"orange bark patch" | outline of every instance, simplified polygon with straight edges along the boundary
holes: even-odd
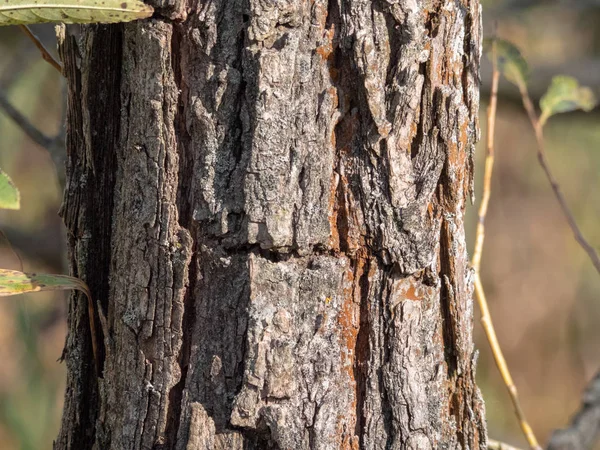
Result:
[[[317,48],[316,51],[324,60],[328,60],[333,52],[333,40],[335,32],[333,24],[330,29],[326,30],[325,35],[325,43]]]
[[[346,271],[342,303],[337,319],[339,334],[339,340],[342,351],[341,356],[342,373],[347,374],[347,379],[355,393],[350,410],[337,416],[337,428],[339,448],[349,450],[359,450],[359,440],[355,433],[357,422],[358,389],[357,374],[359,361],[356,359],[369,353],[357,348],[361,314],[361,301],[363,294],[361,290],[361,280],[363,276],[367,259],[363,256],[364,250],[354,262],[353,266]]]
[[[469,130],[469,121],[465,120],[460,126],[459,145],[462,150],[462,157],[460,163],[465,167],[469,142],[469,138],[468,134]],[[465,198],[469,197],[470,187],[470,180],[468,176],[464,176],[464,169],[460,171],[463,176],[463,190]]]
[[[468,129],[470,128],[468,119],[461,123],[456,131],[456,142],[447,142],[448,168],[448,172],[454,177],[448,185],[450,189],[443,193],[442,200],[445,208],[452,211],[454,209],[452,205],[469,192],[469,181],[465,174],[465,170],[467,159],[467,150],[469,142]]]
[[[419,301],[420,301],[424,298],[423,297],[422,293],[417,291],[418,288],[413,284],[410,284],[407,290],[404,295],[404,298],[408,300]]]

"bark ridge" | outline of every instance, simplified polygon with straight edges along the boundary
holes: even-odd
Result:
[[[70,312],[70,335],[66,348],[69,376],[63,425],[54,448],[151,449],[483,449],[487,446],[483,404],[475,382],[475,352],[472,339],[472,288],[464,235],[464,208],[472,192],[472,156],[478,133],[480,33],[480,6],[476,0],[423,1],[407,0],[216,0],[185,3],[178,0],[153,4],[158,12],[152,20],[117,26],[69,27],[60,40],[69,81],[68,178],[63,215],[70,231],[72,271],[87,280],[101,305],[104,364],[97,389],[88,360],[90,349],[81,331],[87,319],[85,309],[73,301]]]

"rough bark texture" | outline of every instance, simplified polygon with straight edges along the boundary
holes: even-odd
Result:
[[[67,345],[68,383],[62,428],[55,444],[56,449],[482,449],[486,447],[484,409],[474,378],[476,356],[472,340],[472,292],[462,216],[471,191],[473,146],[477,138],[480,14],[478,1],[354,0],[202,0],[190,3],[162,2],[152,20],[117,26],[68,27],[59,40],[69,82],[68,181],[62,213],[69,230],[73,273],[87,280],[99,304],[98,327],[103,333],[101,378],[95,378],[85,303],[78,297],[71,302]]]
[[[598,372],[587,387],[583,397],[581,408],[573,418],[570,425],[566,428],[560,430],[556,430],[552,435],[547,450],[592,450],[600,439],[600,372]]]

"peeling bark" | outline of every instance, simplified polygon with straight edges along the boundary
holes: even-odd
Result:
[[[62,426],[55,449],[484,449],[486,445],[484,406],[474,380],[476,355],[472,339],[472,292],[463,225],[465,203],[472,191],[472,155],[478,132],[477,122],[480,43],[480,8],[477,1],[353,0],[202,0],[197,3],[161,2],[154,19],[125,25],[69,27],[58,36],[69,84],[68,180],[62,214],[68,228],[72,271],[88,282],[99,305],[98,326],[103,336],[101,376],[95,378],[84,303],[74,297],[69,312],[70,331],[65,350],[69,376]]]

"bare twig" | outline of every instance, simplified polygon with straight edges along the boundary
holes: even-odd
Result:
[[[497,69],[494,55],[492,82],[490,101],[487,112],[487,126],[486,155],[484,175],[482,200],[479,209],[475,248],[472,260],[472,265],[475,271],[479,273],[481,262],[481,258],[485,233],[485,219],[487,212],[491,191],[491,180],[493,171],[494,159],[494,142],[498,84],[500,74]]]
[[[63,74],[63,70],[61,64],[54,58],[35,34],[31,30],[28,26],[24,25],[19,25],[19,27],[29,38],[39,50],[43,59],[53,66],[59,73]]]
[[[39,145],[47,149],[49,149],[52,143],[53,139],[47,136],[38,129],[20,112],[13,106],[3,92],[0,91],[0,106],[9,117],[35,142]]]
[[[62,185],[64,182],[64,177],[60,175],[63,170],[65,153],[64,132],[60,132],[56,137],[52,138],[44,134],[36,127],[19,111],[11,103],[0,89],[0,108],[21,128],[23,132],[39,145],[48,151],[59,173],[59,181]]]
[[[515,447],[514,447],[502,442],[490,439],[488,439],[488,450],[521,450]]]
[[[555,431],[552,436],[547,450],[589,450],[593,448],[594,444],[600,437],[600,372],[598,372],[595,377],[588,386],[583,396],[583,400],[580,410],[574,417],[569,427],[565,429]]]
[[[531,449],[537,450],[541,450],[533,431],[526,419],[518,398],[518,392],[510,373],[497,338],[479,274],[475,272],[475,291],[481,313],[481,322],[498,368],[513,404],[514,410],[520,425],[522,431],[526,438]]]
[[[519,87],[524,107],[527,113],[535,133],[537,145],[537,154],[538,160],[553,190],[564,215],[573,233],[576,240],[588,255],[598,273],[600,274],[600,258],[594,248],[590,245],[581,232],[561,190],[560,186],[552,173],[546,158],[544,141],[542,125],[541,125],[537,114],[528,93],[525,85]]]
[[[511,398],[518,421],[531,449],[541,449],[529,424],[526,419],[518,398],[518,394],[505,360],[495,332],[484,291],[479,274],[485,233],[485,220],[491,193],[491,183],[494,161],[494,138],[499,72],[497,68],[495,42],[492,48],[493,77],[490,102],[487,113],[487,131],[486,154],[483,193],[478,215],[478,222],[475,248],[472,262],[472,266],[475,272],[475,291],[481,314],[481,322],[498,368]]]

